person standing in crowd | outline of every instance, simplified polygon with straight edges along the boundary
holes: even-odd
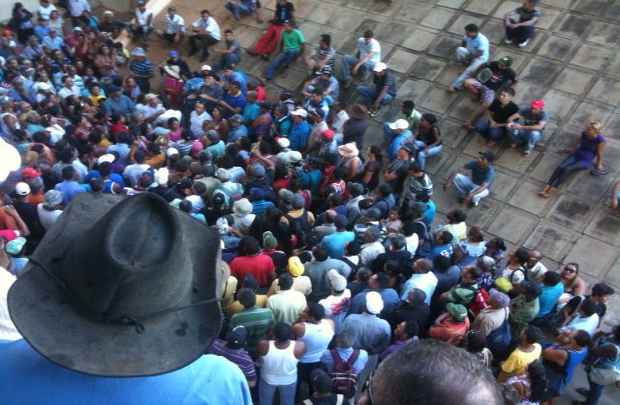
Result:
[[[374,290],[366,294],[366,310],[361,314],[352,314],[346,317],[342,328],[351,332],[353,336],[353,347],[357,349],[364,349],[370,354],[378,354],[386,349],[390,342],[391,330],[388,322],[378,317],[384,306],[383,301],[380,294]]]
[[[230,330],[226,336],[225,340],[219,338],[214,340],[209,348],[208,353],[224,357],[238,366],[244,374],[247,380],[249,387],[252,388],[257,384],[257,377],[255,363],[245,349],[248,334],[247,330],[244,326],[240,325]]]
[[[264,338],[273,325],[273,312],[268,308],[260,308],[256,306],[256,294],[251,289],[243,288],[237,293],[237,298],[242,305],[244,309],[231,317],[229,326],[231,330],[238,326],[244,326],[248,332],[247,343],[247,350],[254,358],[257,353],[257,346],[260,340]]]

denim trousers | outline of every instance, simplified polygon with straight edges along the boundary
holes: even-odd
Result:
[[[479,185],[477,185],[470,179],[472,178],[459,173],[454,176],[453,183],[460,198],[464,198],[475,189],[479,187]],[[481,199],[487,197],[490,193],[487,187],[485,189],[478,193],[473,196],[472,201],[477,205]]]
[[[294,405],[295,403],[296,385],[298,384],[296,382],[292,384],[288,385],[272,385],[267,383],[262,379],[260,379],[259,384],[259,405],[272,405],[276,390],[279,391],[279,400],[280,405]]]
[[[486,139],[490,141],[499,142],[505,136],[506,132],[506,127],[491,127],[489,120],[483,117],[475,123],[475,130],[482,136]]]
[[[486,62],[486,61],[479,57],[473,58],[470,52],[466,48],[462,47],[458,47],[456,50],[456,58],[458,62],[467,63],[467,66],[463,72],[453,81],[451,85],[456,89],[462,89],[464,81],[469,78],[472,77],[481,65]]]
[[[436,145],[426,149],[426,145],[424,142],[415,140],[415,145],[418,151],[416,159],[417,163],[423,171],[425,168],[427,158],[433,157],[439,154],[442,150],[442,145]]]
[[[283,65],[288,65],[294,61],[299,54],[300,50],[285,50],[278,54],[271,62],[266,69],[265,74],[266,78],[272,79],[276,71]]]
[[[362,84],[362,85],[357,86],[356,90],[360,98],[359,100],[360,104],[365,104],[363,105],[369,106],[374,103],[379,94],[375,86]],[[394,97],[389,94],[385,94],[383,98],[381,99],[379,104],[382,106],[388,104],[392,101]]]
[[[342,81],[348,81],[352,79],[352,75],[351,71],[354,66],[358,63],[358,59],[354,56],[350,55],[345,55],[342,60]],[[366,62],[366,63],[360,66],[358,70],[358,74],[363,75],[366,71],[370,71],[374,68],[374,63],[370,62]]]
[[[516,129],[510,131],[510,136],[513,143],[523,147],[525,151],[530,152],[534,149],[536,145],[542,138],[542,132],[538,130],[522,130]]]

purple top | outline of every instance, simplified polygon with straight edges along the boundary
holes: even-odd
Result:
[[[596,155],[596,151],[598,144],[606,142],[605,138],[601,134],[597,134],[595,138],[591,139],[583,131],[581,138],[579,146],[575,152],[574,157],[580,161],[591,163]]]

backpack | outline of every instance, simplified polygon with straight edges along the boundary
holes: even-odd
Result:
[[[357,382],[357,376],[353,371],[353,365],[357,359],[360,353],[360,349],[355,349],[347,361],[345,362],[341,359],[336,349],[331,349],[330,353],[334,362],[334,370],[329,374],[332,380],[332,388],[334,393],[341,394],[347,398],[351,398],[355,395]]]
[[[487,337],[487,346],[491,351],[496,359],[504,359],[507,354],[512,338],[510,325],[508,319],[508,312],[506,309],[506,318],[500,327],[492,331]]]

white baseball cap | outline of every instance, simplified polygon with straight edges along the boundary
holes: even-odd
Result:
[[[23,182],[18,182],[15,187],[15,193],[20,196],[26,196],[31,193],[31,189],[29,185],[27,183]]]
[[[284,149],[288,148],[290,145],[290,141],[288,138],[284,137],[279,137],[281,138],[278,138],[277,142],[280,147]]]
[[[302,108],[298,108],[290,113],[291,115],[300,116],[304,118],[305,118],[309,115],[308,114],[306,110]]]
[[[213,68],[209,65],[205,64],[206,65],[202,65],[201,70],[202,71],[211,71],[212,69]]]
[[[387,65],[385,63],[381,62],[380,62],[376,64],[375,65],[373,69],[374,72],[381,72],[387,69]]]
[[[366,294],[366,305],[367,311],[371,314],[380,314],[384,307],[384,303],[382,298],[380,294],[375,291],[371,291]]]
[[[389,128],[393,130],[401,130],[408,129],[409,127],[409,123],[407,120],[403,119],[400,119],[388,124]]]
[[[101,156],[97,159],[97,162],[99,165],[103,163],[113,163],[115,160],[115,155],[111,154],[112,153],[108,153]]]

